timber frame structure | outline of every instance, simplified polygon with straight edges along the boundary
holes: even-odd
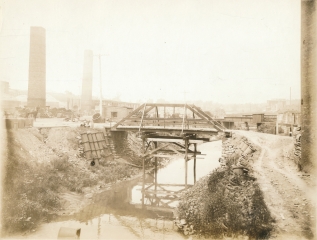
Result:
[[[145,198],[150,199],[152,208],[161,206],[168,209],[168,204],[178,199],[182,191],[186,190],[189,185],[187,182],[188,161],[193,160],[193,164],[194,184],[196,181],[196,162],[197,156],[202,155],[197,149],[197,144],[214,141],[213,136],[225,131],[224,127],[210,116],[194,105],[184,104],[143,104],[133,111],[111,128],[111,131],[127,131],[138,132],[142,140],[143,175],[142,192],[142,208],[151,206],[145,206]],[[158,162],[158,158],[176,158],[184,158],[185,172],[184,184],[181,189],[175,190],[168,190],[167,186],[173,186],[173,184],[158,184],[157,180]],[[154,183],[145,186],[145,162],[151,160],[154,164]],[[167,202],[160,201],[164,199],[170,199]]]

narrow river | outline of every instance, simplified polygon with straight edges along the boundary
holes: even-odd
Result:
[[[56,239],[60,228],[63,227],[75,229],[81,228],[80,239],[186,239],[183,235],[179,233],[173,223],[173,215],[172,211],[160,211],[159,206],[152,209],[141,209],[142,197],[142,177],[140,178],[115,184],[111,189],[95,195],[91,204],[87,206],[79,212],[71,216],[60,217],[53,222],[42,224],[35,232],[22,236],[17,237],[24,239]],[[197,159],[196,168],[196,175],[197,181],[202,177],[206,175],[214,169],[219,166],[218,160],[221,155],[222,147],[222,141],[216,141],[199,145],[198,150],[205,154]],[[165,167],[158,171],[158,183],[163,184],[184,184],[185,178],[185,172],[184,159],[174,159]],[[193,169],[193,160],[188,161],[188,184],[194,184]],[[153,181],[153,176],[149,173],[146,177],[146,183]],[[173,201],[167,205],[172,208],[177,206],[178,201]],[[147,198],[145,204],[149,206],[154,204]]]

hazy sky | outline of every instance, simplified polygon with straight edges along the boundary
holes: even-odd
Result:
[[[122,100],[133,101],[164,98],[169,101],[184,100],[184,91],[188,100],[199,100],[223,103],[238,103],[261,102],[274,98],[284,98],[289,99],[291,86],[292,90],[292,98],[300,98],[300,0],[193,0],[189,1],[181,0],[99,0],[44,0],[2,0],[0,12],[0,80],[9,82],[11,88],[27,89],[28,73],[29,36],[30,26],[43,26],[46,30],[46,65],[47,91],[63,92],[67,90],[77,94],[81,92],[84,49],[91,49],[96,54],[106,54],[102,58],[102,73],[103,95],[106,99],[120,95]],[[93,94],[99,95],[99,64],[98,57],[94,57]]]

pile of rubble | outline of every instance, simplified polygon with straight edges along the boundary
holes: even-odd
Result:
[[[221,166],[204,178],[200,180],[191,188],[186,191],[183,196],[177,209],[177,213],[175,223],[179,230],[184,232],[185,235],[197,234],[199,232],[207,232],[214,233],[218,232],[227,233],[236,229],[245,229],[251,235],[258,234],[249,229],[260,229],[263,222],[268,223],[270,220],[270,216],[262,198],[259,188],[255,181],[256,180],[252,175],[252,164],[253,160],[257,156],[253,154],[258,150],[244,137],[234,134],[232,138],[226,139],[223,143],[222,155],[219,161]],[[252,220],[255,215],[263,220],[257,223]]]
[[[240,137],[233,135],[233,137],[228,139],[224,142],[223,141],[222,152],[222,156],[219,160],[219,161],[221,165],[221,169],[226,169],[230,166],[235,172],[240,173],[246,173],[248,172],[248,168],[249,156],[252,156],[253,152],[257,151],[256,150],[250,142],[244,137]]]

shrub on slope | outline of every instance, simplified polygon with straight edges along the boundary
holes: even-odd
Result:
[[[231,236],[245,235],[256,238],[267,238],[272,228],[272,219],[263,199],[262,193],[253,178],[247,175],[237,175],[233,173],[231,169],[220,171],[217,169],[209,175],[203,178],[192,187],[185,192],[182,199],[179,204],[178,209],[179,219],[185,219],[187,224],[193,228],[197,234],[205,234],[219,237],[224,235]]]

